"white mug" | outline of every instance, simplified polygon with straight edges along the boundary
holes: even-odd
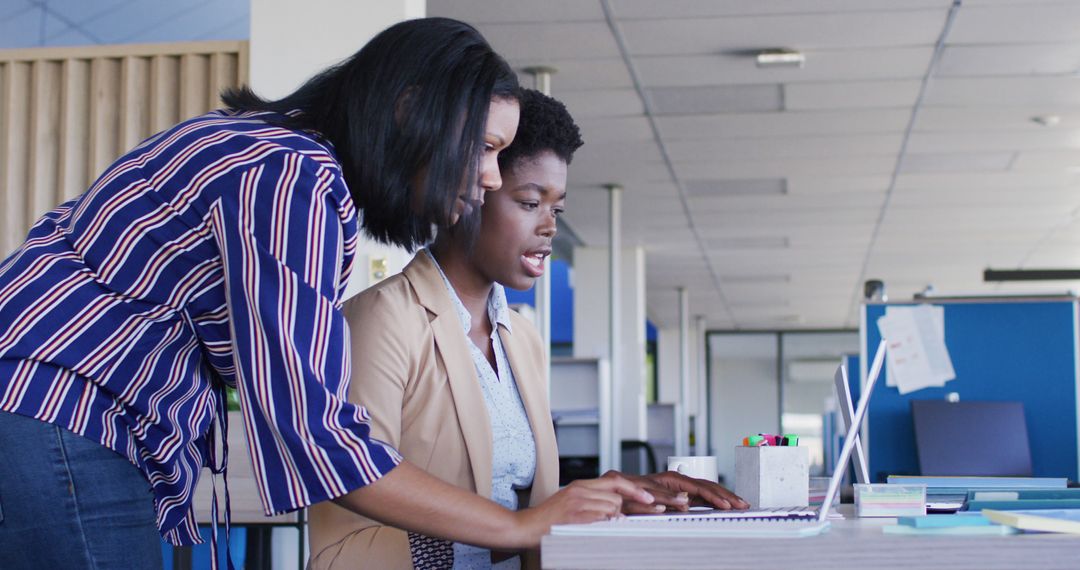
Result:
[[[704,479],[715,482],[718,480],[718,464],[716,456],[670,456],[667,461],[668,471],[675,471],[692,478]]]

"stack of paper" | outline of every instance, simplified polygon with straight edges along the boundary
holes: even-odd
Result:
[[[1026,489],[1007,491],[972,490],[968,492],[967,503],[969,510],[973,511],[985,509],[1002,510],[1070,509],[1080,509],[1080,488],[1069,488],[1067,489]]]
[[[898,518],[897,524],[883,527],[883,532],[887,534],[916,535],[1001,535],[1014,534],[1018,531],[1012,527],[995,524],[981,514],[972,514],[963,513],[953,515],[908,517],[902,517]]]
[[[971,491],[984,491],[1015,492],[1038,489],[1066,491],[1067,478],[1025,477],[975,477],[953,476],[902,476],[890,475],[887,479],[888,484],[907,485],[926,485],[928,510],[939,512],[944,511],[949,512],[958,510],[965,505]]]
[[[987,509],[982,511],[983,515],[992,521],[1018,529],[1028,531],[1076,534],[1080,534],[1080,509],[1043,510],[1023,511],[999,511]]]
[[[888,343],[886,366],[886,385],[897,387],[902,394],[929,387],[943,387],[946,382],[955,378],[955,372],[944,339],[944,308],[939,306],[918,305],[914,306],[891,306],[886,308],[885,316],[878,318],[877,324],[880,334]]]

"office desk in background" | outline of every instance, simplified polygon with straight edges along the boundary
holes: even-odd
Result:
[[[881,527],[895,523],[895,519],[834,519],[830,529],[822,536],[790,539],[597,537],[545,536],[542,543],[543,569],[632,569],[636,568],[669,569],[711,569],[886,570],[890,569],[917,570],[930,568],[996,570],[1075,570],[1080,568],[1080,535],[1049,534],[982,537],[978,536],[896,536],[883,534]],[[853,505],[844,504],[839,510],[846,517],[853,517]]]

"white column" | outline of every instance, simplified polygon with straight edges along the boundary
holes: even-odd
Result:
[[[706,346],[707,320],[702,314],[695,317],[694,338],[695,355],[693,359],[696,365],[693,385],[697,395],[696,399],[694,429],[695,437],[694,446],[694,454],[700,456],[709,455],[707,419],[708,409],[707,387]]]
[[[612,469],[621,469],[622,412],[623,390],[622,385],[624,381],[622,361],[621,332],[622,321],[620,296],[622,288],[620,256],[622,247],[621,243],[621,208],[622,188],[616,184],[607,186],[609,193],[609,273],[608,280],[609,302],[609,347],[611,378],[611,423],[612,427],[611,458]]]
[[[675,444],[675,454],[679,456],[685,456],[689,454],[689,440],[688,436],[689,418],[692,412],[692,401],[690,391],[690,342],[688,306],[688,295],[685,287],[679,287],[677,291],[678,295],[679,346],[679,397],[676,409]]]
[[[617,437],[612,439],[646,439],[645,392],[645,252],[641,247],[623,248],[617,262],[621,267],[619,275],[620,299],[619,310],[621,356],[617,359],[620,372],[618,400],[609,399],[620,420],[613,432]],[[610,252],[607,248],[576,247],[574,251],[573,283],[574,287],[574,356],[586,358],[603,358],[611,361],[610,323],[611,299],[609,292],[609,275]]]
[[[670,326],[663,328],[659,328],[657,332],[657,363],[658,387],[657,402],[662,403],[674,403],[678,401],[679,395],[679,326]]]

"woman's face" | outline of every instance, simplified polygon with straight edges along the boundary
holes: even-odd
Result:
[[[507,147],[512,141],[517,130],[519,115],[519,105],[517,100],[500,98],[492,101],[490,105],[482,143],[484,147],[480,159],[479,169],[474,188],[461,188],[454,204],[449,222],[452,226],[463,216],[484,204],[486,192],[497,191],[503,184],[497,160],[498,153]]]
[[[556,233],[556,219],[565,209],[567,163],[550,151],[545,151],[536,156],[521,159],[509,170],[502,173],[503,189],[488,196],[482,210],[480,232],[470,258],[471,263],[487,279],[518,290],[529,289],[545,270],[545,262],[551,252],[552,240]]]

